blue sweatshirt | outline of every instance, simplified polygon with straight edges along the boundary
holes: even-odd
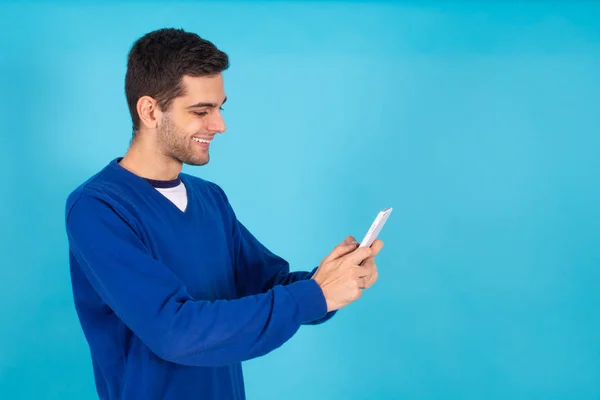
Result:
[[[101,399],[138,400],[245,399],[241,362],[269,353],[290,339],[303,324],[319,324],[332,317],[334,312],[328,313],[322,290],[311,277],[314,272],[290,272],[288,263],[261,244],[237,218],[223,190],[214,183],[183,173],[179,176],[187,188],[188,204],[184,212],[155,189],[151,184],[120,166],[120,158],[114,160],[69,195],[66,205],[66,227],[69,243],[70,267],[75,307],[90,350],[97,391]]]

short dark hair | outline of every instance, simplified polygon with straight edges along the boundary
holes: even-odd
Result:
[[[195,77],[216,75],[229,68],[229,59],[227,54],[217,48],[214,44],[194,33],[187,32],[182,29],[165,28],[150,32],[138,39],[133,45],[128,55],[125,83],[125,90],[127,101],[133,124],[134,134],[139,128],[140,119],[136,109],[137,102],[140,97],[147,95],[157,100],[159,107],[163,110],[167,110],[173,99],[184,94],[184,90],[181,83],[183,76],[187,75]]]

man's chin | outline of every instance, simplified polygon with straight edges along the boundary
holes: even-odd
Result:
[[[208,164],[211,158],[207,155],[206,157],[200,158],[191,158],[184,161],[183,163],[192,166],[202,166]]]

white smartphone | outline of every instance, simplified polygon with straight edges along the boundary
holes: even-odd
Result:
[[[374,220],[370,228],[364,237],[359,247],[370,247],[376,239],[387,220],[392,211],[391,207],[384,209],[380,211]]]

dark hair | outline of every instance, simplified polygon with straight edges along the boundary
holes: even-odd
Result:
[[[125,80],[125,91],[129,109],[132,118],[134,135],[138,128],[140,120],[136,108],[137,102],[140,97],[147,95],[157,100],[159,107],[163,110],[167,110],[173,99],[184,94],[184,90],[181,84],[181,80],[184,75],[196,77],[215,75],[229,68],[229,60],[227,54],[220,50],[212,43],[193,33],[187,32],[182,29],[167,28],[153,31],[138,39],[133,45],[128,55],[127,70]]]

